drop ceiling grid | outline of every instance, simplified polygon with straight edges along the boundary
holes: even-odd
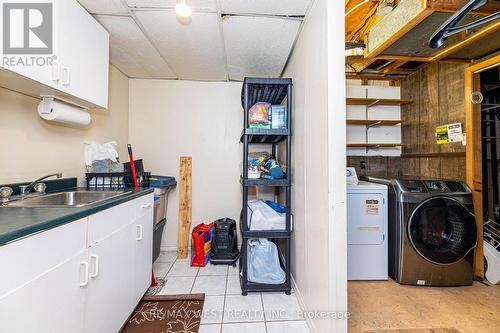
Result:
[[[114,65],[129,77],[134,78],[138,77],[154,79],[176,79],[176,75],[172,71],[153,46],[147,39],[132,18],[128,16],[117,16],[95,15],[96,20],[103,25],[106,30],[110,33],[111,49],[111,60]]]
[[[127,5],[130,7],[149,9],[154,8],[164,8],[173,9],[176,4],[176,0],[125,0]],[[188,0],[189,5],[193,11],[208,11],[217,12],[217,5],[216,0]]]
[[[220,34],[219,21],[216,13],[205,13],[193,12],[190,24],[178,23],[175,12],[165,11],[137,11],[135,14],[156,47],[177,74],[179,79],[215,81],[226,80],[227,76],[226,66],[222,50],[223,46],[218,35]]]
[[[128,14],[128,10],[127,6],[123,4],[121,0],[77,0],[89,13],[94,14],[110,14],[114,15],[119,14]]]
[[[229,72],[229,68],[227,52],[226,42],[224,34],[223,26],[222,7],[220,1],[221,0],[216,0],[217,4],[217,12],[219,24],[219,32],[221,43],[222,46],[223,44],[222,52],[223,50],[223,56],[225,67],[226,77],[226,81],[230,81]]]
[[[137,37],[137,31],[142,33],[147,42],[143,47],[139,48],[135,45],[138,41],[131,40],[132,50],[124,39],[128,35],[109,26],[105,27],[111,34],[112,43],[117,40],[120,45],[111,45],[113,63],[130,77],[149,78],[181,79],[207,81],[243,80],[244,76],[258,76],[279,77],[285,67],[301,28],[303,19],[299,17],[281,17],[272,15],[292,15],[305,16],[311,6],[312,0],[286,0],[275,2],[264,0],[188,0],[189,5],[193,8],[193,17],[190,25],[183,25],[177,21],[174,11],[176,0],[78,0],[93,14],[105,13],[101,17],[108,15],[119,15],[130,18],[137,26],[137,30],[131,36]],[[241,15],[224,16],[225,11],[230,11]],[[241,23],[227,26],[227,20]],[[145,73],[139,74],[137,68],[143,66]],[[167,70],[160,63],[158,57],[165,63]],[[157,17],[152,21],[148,20],[148,16]],[[256,31],[249,36],[245,34]],[[282,20],[281,26],[277,21]],[[247,23],[254,21],[258,24]],[[148,66],[148,62],[154,63]]]
[[[254,76],[258,77],[262,76],[279,77],[282,71],[293,45],[302,21],[280,18],[241,16],[226,16],[223,21],[229,70],[229,76],[231,80],[243,80],[245,76]]]
[[[277,15],[300,16],[304,16],[312,0],[250,0],[221,0],[222,13],[241,14]]]

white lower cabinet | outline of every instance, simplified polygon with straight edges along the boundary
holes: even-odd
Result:
[[[93,245],[88,249],[89,261],[89,283],[87,287],[87,301],[85,311],[85,332],[89,333],[104,332],[117,332],[128,317],[137,303],[136,294],[134,288],[134,273],[137,268],[134,264],[135,255],[133,247],[135,240],[131,229],[133,225],[129,224],[98,243]]]
[[[133,226],[135,233],[134,233],[136,245],[135,250],[134,265],[136,269],[135,272],[134,281],[136,294],[135,295],[135,299],[140,299],[147,290],[151,283],[152,275],[153,230],[153,208],[152,201],[145,202],[138,202],[140,210],[137,218]],[[145,260],[145,258],[152,258],[149,260]]]
[[[0,276],[0,285],[3,281],[8,287],[0,290],[0,331],[12,333],[117,333],[151,284],[153,225],[153,193],[90,216],[0,247],[0,267],[8,267]],[[56,244],[60,244],[56,252],[41,251],[45,256],[45,260],[36,254],[45,246],[51,248]],[[14,283],[16,274],[21,272],[31,274],[29,279],[19,276],[19,283]],[[30,273],[26,269],[31,266],[36,268]],[[69,234],[78,245],[68,240]],[[46,244],[45,240],[50,240],[50,244]]]
[[[86,290],[79,285],[85,284],[86,276],[87,251],[83,251],[71,259],[44,273],[22,286],[14,290],[0,299],[0,331],[14,333],[83,333],[85,304],[86,300]]]

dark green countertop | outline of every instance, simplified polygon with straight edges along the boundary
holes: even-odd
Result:
[[[74,221],[93,214],[119,204],[126,202],[153,192],[153,188],[145,188],[143,189],[134,190],[129,194],[123,195],[118,197],[109,199],[82,207],[74,208],[33,208],[11,207],[0,207],[0,246],[31,234],[59,226],[69,222]]]

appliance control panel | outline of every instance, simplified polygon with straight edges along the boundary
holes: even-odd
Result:
[[[446,184],[446,182],[439,180],[428,180],[430,181],[425,181],[425,184],[428,189],[430,193],[442,193],[451,192]]]
[[[428,192],[423,182],[419,180],[401,180],[399,181],[402,187],[406,192],[417,193],[426,193]]]
[[[397,181],[400,187],[404,192],[411,193],[433,193],[437,194],[442,193],[466,193],[470,192],[466,185],[462,182],[458,181],[432,180],[420,180],[402,179],[398,179]]]

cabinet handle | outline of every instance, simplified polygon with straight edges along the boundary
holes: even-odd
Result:
[[[137,227],[136,240],[137,241],[141,241],[143,238],[143,227],[144,226],[140,225],[135,226]]]
[[[151,207],[152,205],[152,203],[147,203],[141,206],[141,207],[146,209],[147,208]]]
[[[68,86],[70,84],[70,80],[71,72],[69,68],[68,67],[64,67],[62,71],[63,75],[62,76],[62,83],[64,86]]]
[[[61,68],[59,61],[54,61],[52,65],[52,80],[56,82],[60,80],[60,72]]]
[[[89,257],[92,259],[94,259],[94,269],[93,274],[90,275],[91,278],[96,278],[99,274],[99,256],[94,254]]]
[[[87,286],[88,282],[88,262],[82,262],[84,261],[80,262],[80,266],[83,266],[84,268],[84,281],[79,284],[80,287],[84,287]]]

